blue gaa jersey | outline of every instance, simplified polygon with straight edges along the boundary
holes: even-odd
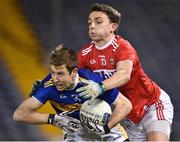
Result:
[[[81,79],[93,80],[93,81],[97,82],[101,82],[103,79],[98,75],[94,73],[87,69],[79,69],[78,72],[79,77],[78,80],[78,84],[71,90],[58,91],[53,83],[53,81],[50,74],[43,80],[41,85],[34,94],[34,97],[44,104],[45,103],[49,100],[51,104],[57,113],[67,112],[66,114],[71,117],[73,117],[77,119],[79,119],[79,111],[81,106],[86,100],[79,96],[77,92],[76,94],[76,89],[85,85],[82,82],[81,84]],[[114,103],[119,94],[119,92],[117,89],[113,89],[103,93],[103,94],[98,97],[99,98],[105,101],[110,104],[110,105]]]

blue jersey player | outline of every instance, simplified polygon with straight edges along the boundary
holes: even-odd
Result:
[[[84,127],[81,124],[79,116],[79,110],[82,104],[82,103],[86,101],[86,97],[82,97],[75,91],[80,87],[84,86],[87,80],[92,80],[96,82],[101,84],[102,78],[98,75],[86,69],[77,69],[77,58],[76,54],[73,50],[66,48],[61,44],[53,50],[49,58],[50,68],[51,73],[44,78],[39,88],[35,92],[33,96],[27,99],[18,107],[14,113],[13,118],[16,121],[20,121],[32,124],[50,124],[63,129],[65,133],[64,138],[65,141],[102,141],[123,141],[124,138],[120,132],[115,126],[124,118],[125,118],[132,108],[131,104],[128,99],[121,94],[117,89],[113,89],[102,93],[98,98],[104,100],[111,105],[113,104],[115,106],[111,117],[107,125],[103,126],[97,126],[102,131],[93,134],[86,131]],[[49,100],[56,113],[57,114],[49,114],[37,112],[37,110],[44,105]],[[103,87],[99,84],[101,90],[103,91]]]

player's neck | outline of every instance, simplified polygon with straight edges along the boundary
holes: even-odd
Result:
[[[73,83],[71,84],[69,88],[65,89],[68,90],[72,90],[76,87],[78,83],[78,79],[79,77],[78,72],[73,80]]]
[[[97,49],[103,49],[107,47],[111,42],[115,36],[116,35],[111,35],[113,36],[109,36],[109,37],[105,39],[100,41],[96,41],[95,44]]]

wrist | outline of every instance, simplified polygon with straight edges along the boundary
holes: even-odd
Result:
[[[109,133],[110,131],[110,129],[108,125],[107,124],[103,126],[105,134]]]
[[[101,82],[99,82],[99,84],[102,90],[101,94],[105,92],[106,90],[106,89],[103,83]]]
[[[48,119],[48,124],[53,124],[54,120],[55,114],[49,114]]]

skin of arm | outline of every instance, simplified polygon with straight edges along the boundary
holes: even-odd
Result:
[[[107,90],[114,89],[112,88],[117,88],[121,86],[127,84],[130,79],[133,66],[133,64],[131,60],[125,60],[123,61],[119,61],[117,64],[116,72],[109,78],[105,80],[102,82],[104,85],[106,89]]]
[[[15,121],[19,121],[32,124],[47,124],[48,122],[48,118],[49,114],[41,113],[37,112],[36,110],[42,107],[43,105],[45,105],[40,102],[34,97],[31,97],[27,99],[23,102],[22,103],[15,111],[13,115],[13,120]]]
[[[108,125],[108,126],[110,129],[114,127],[115,125],[119,124],[119,122],[125,118],[129,113],[132,109],[132,105],[130,101],[123,95],[121,94],[115,102],[115,107],[110,119],[110,120],[107,125]]]

